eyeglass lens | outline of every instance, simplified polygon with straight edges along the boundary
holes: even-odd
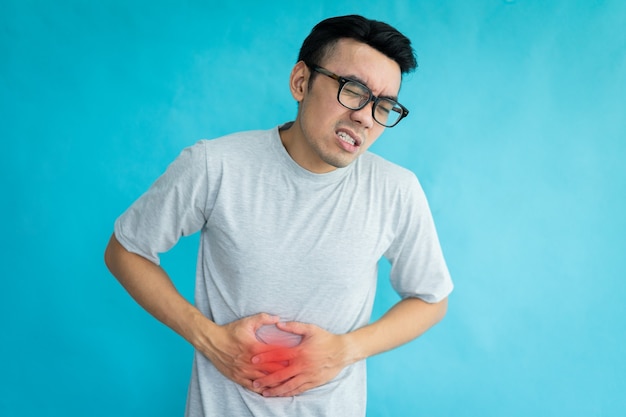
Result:
[[[353,81],[348,81],[342,86],[338,97],[341,104],[351,109],[356,110],[363,108],[367,104],[371,97],[371,93],[369,89],[360,83]],[[393,100],[384,98],[378,98],[373,105],[373,117],[379,123],[386,126],[392,126],[396,124],[402,116],[403,111],[399,104]]]

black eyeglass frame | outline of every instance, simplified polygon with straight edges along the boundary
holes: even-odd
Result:
[[[360,82],[352,79],[340,76],[320,66],[307,64],[311,70],[336,80],[339,84],[337,95],[338,102],[343,106],[351,110],[360,110],[366,106],[371,102],[373,102],[372,111],[372,116],[375,121],[382,126],[390,128],[395,126],[404,118],[409,114],[409,110],[404,106],[395,100],[387,98],[380,98],[374,95],[372,91],[367,86]],[[350,107],[341,102],[340,96],[344,86],[349,82],[355,83],[363,87],[363,89],[369,93],[369,98],[361,105],[357,107]],[[389,125],[381,123],[376,119],[375,112],[378,104],[382,99],[396,103],[401,110],[400,116],[395,123]]]

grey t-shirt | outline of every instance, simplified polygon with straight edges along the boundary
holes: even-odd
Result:
[[[311,323],[337,334],[347,333],[369,323],[376,288],[378,260],[385,256],[391,263],[390,282],[401,297],[417,297],[429,302],[439,302],[451,292],[452,284],[440,247],[427,201],[414,174],[369,152],[365,153],[349,166],[326,174],[312,174],[293,161],[282,145],[277,127],[271,130],[243,132],[212,140],[205,140],[185,149],[160,178],[115,223],[115,235],[125,248],[159,264],[159,254],[169,250],[181,237],[201,231],[196,278],[195,304],[200,311],[219,325],[261,312],[277,315],[283,320]],[[234,383],[222,376],[202,354],[196,352],[189,391],[187,416],[322,416],[361,417],[365,415],[366,386],[364,361],[345,368],[335,379],[320,387],[291,398],[265,398]]]

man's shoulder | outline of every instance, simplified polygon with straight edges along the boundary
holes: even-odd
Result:
[[[272,150],[273,143],[272,137],[277,134],[273,128],[269,130],[254,130],[237,132],[209,139],[202,139],[197,142],[191,147],[204,154],[208,162],[215,163],[221,160],[227,160],[233,162],[240,160],[247,160],[262,157]]]
[[[222,148],[226,149],[230,148],[243,147],[247,148],[253,146],[266,143],[275,133],[275,129],[271,129],[267,130],[252,130],[236,132],[217,137],[210,139],[204,139],[200,141],[205,146],[213,148]]]

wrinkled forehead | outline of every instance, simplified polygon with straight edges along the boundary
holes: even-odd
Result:
[[[401,84],[402,76],[399,64],[391,58],[367,44],[346,38],[336,41],[331,49],[326,52],[320,65],[344,77],[354,79],[366,85],[374,94],[392,97],[397,97]]]

